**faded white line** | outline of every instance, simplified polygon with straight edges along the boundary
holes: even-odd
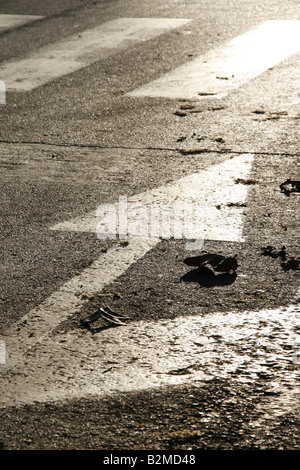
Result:
[[[44,18],[43,16],[35,15],[27,15],[7,14],[0,14],[0,33],[7,30],[14,28],[16,28],[28,23]]]
[[[42,48],[32,53],[27,58],[9,60],[0,66],[0,79],[6,82],[7,90],[22,91],[31,90],[52,80],[78,70],[112,54],[117,50],[126,48],[143,41],[149,40],[171,29],[185,25],[192,20],[186,19],[162,18],[120,18],[103,24],[93,29],[87,30]]]
[[[199,98],[221,98],[225,96],[231,91],[242,85],[300,50],[300,20],[271,20],[244,34],[236,37],[226,44],[197,57],[193,60],[179,67],[160,78],[138,89],[132,91],[128,95],[134,97],[144,96],[188,99]]]

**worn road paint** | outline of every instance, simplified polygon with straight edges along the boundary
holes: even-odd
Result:
[[[30,23],[34,21],[39,20],[44,18],[43,16],[35,15],[25,15],[5,14],[0,14],[0,33],[10,29],[16,28],[28,23]]]
[[[236,37],[226,44],[197,57],[158,79],[127,94],[133,97],[157,97],[191,99],[196,98],[221,98],[225,96],[231,91],[242,85],[300,50],[300,20],[271,20],[246,33]]]
[[[121,49],[124,49],[140,42],[152,39],[168,30],[185,25],[192,20],[186,19],[158,18],[120,18],[103,24],[95,28],[84,31],[33,52],[25,58],[14,59],[1,64],[0,71],[0,79],[6,82],[7,90],[20,91],[26,91],[31,90],[50,81],[78,70],[110,55]]]

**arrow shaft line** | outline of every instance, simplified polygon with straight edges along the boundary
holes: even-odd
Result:
[[[151,240],[153,239],[143,240],[133,240],[125,247],[120,246],[114,247],[107,252],[103,254],[81,273],[68,281],[59,289],[51,295],[42,303],[37,307],[33,309],[16,324],[12,326],[7,334],[3,339],[6,345],[7,359],[7,364],[10,365],[20,361],[23,354],[39,342],[61,323],[66,320],[82,307],[87,302],[86,297],[100,292],[104,287],[112,282],[121,275],[134,263],[144,255],[159,242],[159,239]]]

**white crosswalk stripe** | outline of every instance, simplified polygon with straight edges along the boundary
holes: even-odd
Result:
[[[72,36],[38,50],[25,58],[8,61],[0,66],[0,79],[6,83],[6,89],[16,91],[28,91],[57,78],[76,71],[110,55],[116,51],[153,38],[168,30],[184,25],[191,20],[186,19],[152,18],[120,18],[103,24],[97,27]]]
[[[233,39],[227,44],[198,57],[156,80],[127,94],[133,97],[141,97],[145,96],[156,97],[191,99],[212,98],[222,98],[230,92],[274,66],[286,58],[300,50],[300,21],[296,20],[284,21],[276,20],[265,23]]]
[[[8,30],[11,29],[19,27],[37,20],[43,19],[45,17],[38,15],[26,15],[6,14],[0,14],[0,33]]]

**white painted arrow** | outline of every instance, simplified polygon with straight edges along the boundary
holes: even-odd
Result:
[[[249,175],[253,158],[252,154],[244,154],[232,158],[213,166],[207,170],[184,177],[172,183],[139,194],[125,199],[125,209],[122,200],[115,204],[107,204],[99,207],[98,210],[81,217],[52,226],[50,230],[86,232],[97,233],[101,238],[105,238],[105,223],[108,228],[107,235],[120,235],[124,238],[169,238],[182,238],[233,241],[239,242],[243,241],[242,228],[242,207],[245,202],[247,193],[247,186],[235,183],[238,178],[244,179]],[[158,215],[159,209],[167,209],[173,210],[173,227],[162,226],[158,227]],[[139,216],[139,222],[144,222],[144,227],[137,227],[136,220]],[[188,208],[187,213],[179,214],[179,208]],[[112,234],[109,228],[114,228],[120,232]],[[101,227],[101,221],[103,231],[99,234]],[[188,233],[184,238],[186,228]],[[127,214],[123,213],[127,208]],[[175,219],[174,214],[179,216]]]
[[[277,383],[281,390],[285,390],[284,400],[291,403],[290,410],[299,402],[298,394],[290,391],[290,385],[295,378],[293,372],[289,372],[289,388],[285,387],[286,368],[287,360],[298,361],[298,350],[293,351],[289,358],[282,355],[282,342],[298,345],[294,327],[299,323],[299,308],[293,305],[273,310],[263,310],[259,312],[243,312],[213,313],[209,316],[197,315],[156,322],[134,322],[128,325],[103,331],[101,335],[91,335],[81,330],[49,334],[54,328],[71,315],[85,302],[79,294],[83,292],[87,294],[97,293],[159,242],[158,238],[146,240],[135,238],[124,248],[119,246],[111,249],[80,274],[69,281],[8,331],[5,337],[6,361],[2,368],[5,380],[0,380],[0,408],[20,404],[89,396],[101,396],[117,392],[137,391],[160,386],[182,384],[188,382],[196,385],[217,376],[225,379],[234,375],[237,380],[255,380],[256,374],[266,369],[265,344],[271,334],[275,339],[272,344],[272,361],[284,371],[282,383]],[[215,233],[227,240],[230,236],[242,241],[241,211],[237,209],[238,216],[229,215],[231,222],[236,224],[236,231],[226,233],[226,223],[221,231],[217,224],[223,222],[219,217],[219,209],[213,210],[215,205],[244,203],[246,199],[246,185],[236,183],[236,177],[245,178],[250,172],[252,155],[243,155],[229,160],[200,173],[183,178],[176,183],[138,195],[133,200],[151,203],[155,201],[166,201],[180,195],[182,199],[200,197],[206,215],[211,211],[216,215],[208,218],[210,227],[205,228],[212,238]],[[93,216],[59,225],[51,228],[93,230],[97,222]],[[231,347],[234,341],[239,341],[242,354]],[[269,410],[277,407],[278,403],[267,403]],[[222,340],[218,341],[212,335],[217,333]],[[262,344],[262,351],[257,350],[257,342]],[[251,357],[243,352],[250,347]],[[267,326],[262,327],[262,319]]]
[[[18,324],[13,326],[10,332],[6,335],[5,339],[8,364],[21,363],[23,354],[39,342],[44,340],[52,330],[79,310],[86,301],[81,294],[88,296],[98,293],[122,274],[134,263],[142,257],[159,242],[159,238],[150,238],[146,239],[136,237],[129,240],[128,245],[123,247],[119,245],[112,248],[102,255],[79,274],[67,282],[37,307],[31,310]],[[205,171],[188,176],[179,180],[175,183],[151,190],[130,198],[131,202],[143,203],[147,206],[158,202],[163,203],[173,201],[176,197],[182,201],[195,200],[201,203],[203,211],[203,238],[215,240],[243,241],[242,232],[242,208],[237,207],[246,201],[246,185],[236,183],[236,178],[246,178],[250,171],[253,155],[246,154],[232,158]],[[52,226],[52,230],[82,231],[95,233],[98,220],[93,212],[87,216]]]

